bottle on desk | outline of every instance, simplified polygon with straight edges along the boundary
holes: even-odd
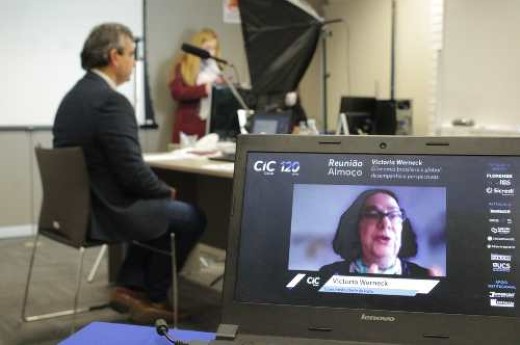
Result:
[[[304,127],[305,125],[305,129],[303,133],[300,134],[313,135],[319,135],[320,133],[318,129],[316,124],[316,120],[311,118],[312,119],[308,119],[306,124],[306,126],[304,122],[299,123],[301,127],[303,123]]]

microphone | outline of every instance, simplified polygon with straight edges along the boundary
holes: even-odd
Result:
[[[192,44],[183,43],[181,47],[182,51],[189,54],[194,55],[202,59],[212,59],[218,62],[226,65],[230,65],[226,60],[213,56],[207,51],[198,47],[191,45]]]
[[[162,335],[164,335],[168,333],[169,329],[167,322],[163,319],[157,319],[155,322],[155,326],[157,334]]]
[[[182,51],[188,54],[194,55],[202,59],[212,59],[218,62],[231,67],[234,69],[238,81],[238,73],[234,65],[223,59],[213,56],[207,51],[198,47],[191,45],[192,44],[183,43],[181,47]],[[224,81],[230,89],[233,95],[241,105],[243,109],[249,110],[248,106],[245,103],[243,99],[238,92],[231,82],[228,80],[224,74],[220,74]]]
[[[155,322],[155,328],[158,335],[163,336],[171,343],[175,345],[187,345],[187,343],[179,340],[175,340],[173,339],[168,335],[169,329],[167,322],[163,319],[157,319]]]

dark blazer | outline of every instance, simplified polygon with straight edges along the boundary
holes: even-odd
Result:
[[[92,207],[90,234],[91,238],[108,241],[141,240],[149,240],[158,237],[167,231],[168,221],[167,205],[169,201],[170,188],[159,179],[142,159],[142,154],[138,138],[137,125],[133,108],[125,96],[112,89],[104,79],[90,71],[72,88],[62,101],[57,112],[53,129],[55,147],[82,146],[85,156],[91,185]]]

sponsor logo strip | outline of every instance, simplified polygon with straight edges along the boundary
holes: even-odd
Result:
[[[514,308],[514,304],[515,305],[513,301],[508,301],[498,300],[494,298],[491,298],[490,301],[490,305],[493,307],[501,307],[510,308]]]

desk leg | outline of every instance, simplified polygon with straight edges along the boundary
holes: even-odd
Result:
[[[207,226],[205,231],[200,240],[202,243],[225,250],[227,247],[229,228],[229,220],[232,198],[232,179],[219,178],[204,176],[200,176],[197,185],[197,199],[196,204],[205,212],[207,219]]]
[[[122,244],[109,245],[108,258],[108,279],[110,284],[114,286],[117,281],[117,278],[120,267],[124,259],[125,250],[125,246],[126,245]]]

